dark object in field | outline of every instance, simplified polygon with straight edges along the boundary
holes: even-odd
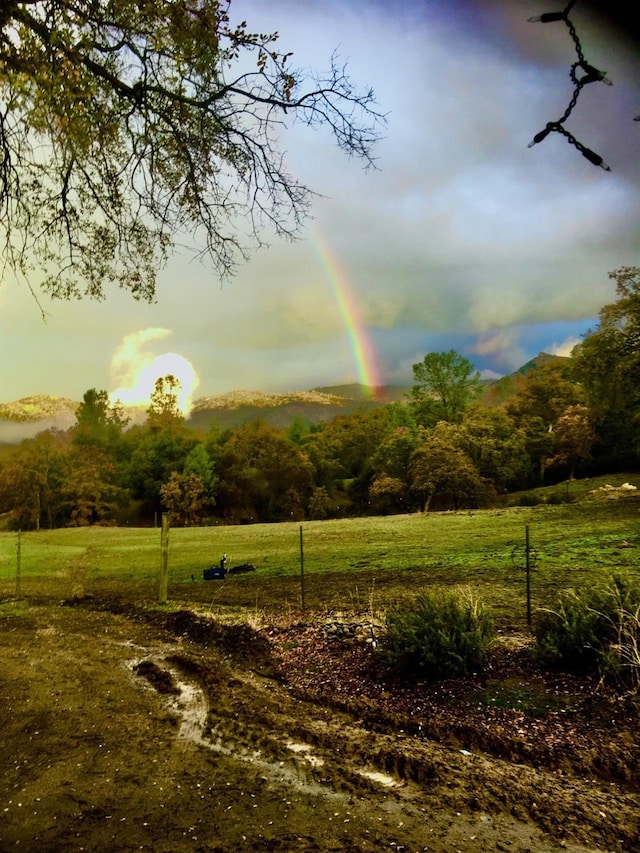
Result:
[[[232,575],[255,571],[256,567],[249,563],[245,563],[226,569],[222,566],[212,566],[204,570],[203,573],[204,580],[224,579],[225,575],[228,574]]]
[[[237,574],[249,572],[257,570],[255,566],[249,563],[245,563],[229,568],[227,571],[228,574]]]
[[[203,577],[205,581],[210,580],[220,579],[224,579],[225,575],[225,571],[224,567],[220,566],[211,566],[208,568],[203,570]]]

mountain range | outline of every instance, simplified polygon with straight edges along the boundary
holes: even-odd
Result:
[[[258,419],[278,427],[288,427],[297,416],[311,423],[324,423],[339,415],[348,415],[357,410],[366,410],[405,400],[411,392],[411,387],[391,385],[372,389],[359,384],[347,384],[286,393],[269,393],[257,391],[235,391],[217,396],[207,396],[196,399],[186,423],[194,429],[205,431],[213,424],[227,429]],[[67,429],[75,423],[79,401],[40,394],[12,402],[0,403],[0,444],[13,444],[49,428]],[[530,370],[562,357],[541,353],[512,374],[487,382],[482,401],[488,405],[502,405],[518,392]],[[125,408],[124,413],[132,423],[143,422],[146,416],[146,407]]]

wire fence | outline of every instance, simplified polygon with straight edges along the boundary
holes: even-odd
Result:
[[[432,586],[467,587],[494,609],[498,622],[530,625],[538,608],[550,606],[561,590],[601,583],[619,572],[640,583],[640,537],[637,520],[640,503],[630,502],[582,512],[558,507],[557,511],[520,510],[364,519],[219,528],[166,529],[92,528],[0,534],[0,601],[44,602],[94,600],[149,606],[194,606],[215,609],[251,608],[255,610],[295,612],[318,611],[381,612],[392,603]]]

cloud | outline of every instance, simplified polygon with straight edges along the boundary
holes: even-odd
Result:
[[[191,362],[183,356],[173,352],[168,352],[157,355],[143,348],[150,342],[164,339],[172,334],[171,330],[160,327],[151,327],[125,336],[113,356],[111,363],[112,383],[117,386],[109,395],[111,400],[118,401],[124,405],[139,406],[148,404],[157,380],[171,374],[180,384],[177,394],[178,407],[184,415],[188,414],[192,406],[194,393],[199,384],[199,378]]]
[[[56,303],[45,326],[36,310],[22,310],[28,291],[11,298],[0,292],[0,386],[15,398],[40,391],[78,396],[88,387],[114,387],[136,396],[142,370],[149,370],[143,397],[160,372],[198,369],[204,395],[236,389],[290,390],[355,380],[357,371],[345,324],[313,240],[317,229],[339,263],[357,311],[375,344],[386,382],[411,384],[411,367],[428,353],[457,349],[483,370],[511,372],[537,354],[579,339],[616,292],[607,273],[625,264],[637,265],[640,204],[636,122],[640,92],[638,54],[604,26],[595,26],[586,8],[576,5],[576,22],[588,60],[607,71],[615,86],[586,86],[570,119],[571,131],[612,165],[610,174],[591,165],[557,133],[530,150],[527,145],[535,133],[563,112],[572,93],[568,73],[576,52],[565,27],[528,25],[526,17],[539,13],[539,0],[318,0],[234,0],[231,10],[235,23],[246,18],[251,32],[279,30],[279,49],[296,51],[291,63],[323,69],[335,47],[360,88],[373,87],[390,121],[376,153],[378,169],[368,171],[336,149],[329,130],[292,123],[283,135],[286,170],[320,194],[311,198],[311,219],[296,243],[272,238],[272,248],[257,250],[224,285],[210,268],[178,253],[158,275],[157,304],[134,303],[115,286],[105,303]],[[175,335],[174,364],[156,363],[171,334]]]
[[[474,344],[470,345],[468,351],[469,355],[476,355],[484,357],[490,356],[495,366],[503,367],[507,371],[517,368],[527,361],[527,356],[520,344],[520,332],[516,327],[497,330],[479,337]]]
[[[553,344],[548,348],[548,352],[553,355],[569,357],[576,346],[581,343],[581,339],[576,337],[570,337],[559,344]]]

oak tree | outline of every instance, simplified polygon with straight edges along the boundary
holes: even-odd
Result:
[[[410,468],[411,486],[414,492],[422,498],[423,511],[427,513],[434,498],[439,498],[443,505],[458,509],[464,506],[479,506],[485,497],[485,487],[476,468],[468,455],[460,446],[459,427],[442,421],[430,432],[425,434],[425,440],[418,446],[411,459]]]
[[[231,0],[5,0],[0,6],[0,235],[7,264],[17,272],[39,274],[44,292],[59,298],[102,297],[111,283],[129,291],[137,299],[154,300],[157,272],[180,235],[195,236],[218,273],[229,274],[250,245],[260,244],[266,226],[279,235],[293,235],[308,207],[311,190],[288,173],[282,149],[283,131],[294,122],[328,127],[340,148],[370,164],[383,117],[376,109],[372,90],[357,91],[335,54],[326,73],[318,75],[294,66],[291,52],[278,48],[278,33],[251,33],[245,21],[233,22]]]
[[[596,434],[590,416],[588,407],[584,405],[575,405],[567,408],[563,415],[559,418],[554,431],[554,456],[548,460],[548,465],[568,465],[570,479],[574,479],[575,469],[576,464],[590,458],[592,448],[596,440]]]
[[[477,398],[482,387],[479,373],[474,368],[470,361],[454,350],[440,353],[428,353],[421,362],[413,365],[414,384],[412,390],[412,407],[416,419],[422,426],[433,427],[440,420],[454,423],[459,422],[466,407]]]
[[[176,471],[172,471],[168,481],[160,487],[160,494],[164,508],[171,514],[173,524],[180,526],[191,526],[201,523],[206,514],[207,504],[206,488],[202,477],[194,473],[181,474]]]
[[[600,309],[598,328],[589,332],[575,351],[575,374],[581,382],[594,425],[598,434],[598,455],[606,457],[617,466],[636,465],[640,446],[640,267],[622,267],[610,273],[610,278],[616,282],[616,300]]]
[[[518,425],[529,417],[541,417],[548,430],[553,430],[558,419],[568,407],[583,402],[583,390],[575,380],[571,358],[554,357],[552,360],[531,369],[526,375],[526,381],[515,397],[507,405],[507,411]]]

